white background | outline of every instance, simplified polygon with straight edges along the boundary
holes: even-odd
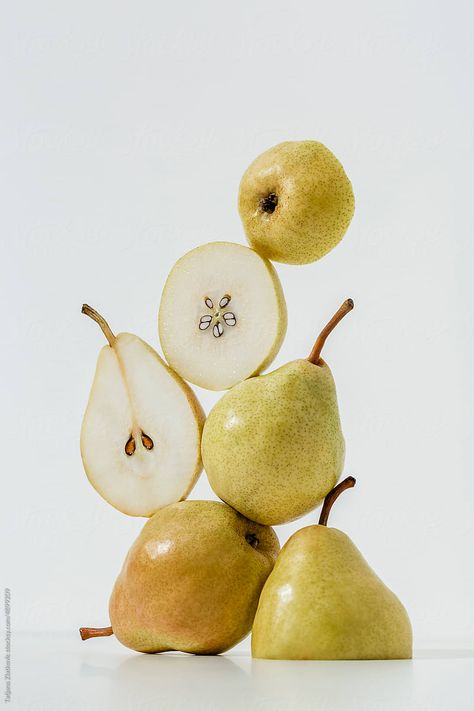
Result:
[[[156,322],[162,284],[176,259],[192,247],[211,240],[245,241],[235,203],[241,174],[256,155],[281,140],[316,138],[333,150],[345,166],[356,193],[356,214],[343,242],[322,261],[304,267],[276,265],[287,296],[289,334],[273,366],[307,354],[319,329],[344,298],[351,296],[357,305],[329,340],[324,354],[336,379],[347,448],[346,473],[357,476],[357,487],[343,496],[332,513],[332,523],[348,532],[378,573],[400,597],[410,612],[417,646],[451,642],[462,645],[474,639],[473,494],[471,457],[473,382],[472,278],[473,14],[471,2],[285,2],[62,2],[22,0],[3,7],[1,26],[1,326],[2,581],[11,588],[14,629],[75,631],[79,625],[106,625],[108,596],[125,554],[144,522],[116,512],[92,490],[82,470],[78,444],[80,425],[103,337],[79,309],[85,300],[104,313],[114,330],[135,332],[159,349]],[[295,523],[277,528],[280,539],[316,520],[316,512]],[[204,473],[191,498],[212,497]],[[207,411],[220,395],[196,389]]]

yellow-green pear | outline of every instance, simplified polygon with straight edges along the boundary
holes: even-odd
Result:
[[[81,628],[82,639],[115,634],[121,643],[136,651],[154,653],[174,650],[198,654],[218,654],[234,646],[250,632],[262,587],[272,569],[279,550],[278,538],[272,529],[252,522],[221,502],[192,500],[176,503],[158,511],[145,525],[127,556],[110,598],[109,609],[111,628]]]
[[[221,398],[211,411],[204,426],[202,442],[202,454],[204,467],[213,490],[221,499],[249,518],[265,525],[281,524],[302,516],[317,506],[334,486],[342,473],[345,453],[345,445],[340,422],[335,385],[330,369],[320,357],[321,350],[328,335],[336,325],[353,307],[353,301],[348,298],[322,331],[308,359],[295,360],[268,374],[251,378],[237,385]]]
[[[291,264],[305,264],[318,260],[335,247],[343,237],[351,221],[354,211],[354,197],[351,184],[341,164],[331,151],[316,140],[283,142],[271,148],[256,158],[243,175],[239,191],[239,211],[247,238],[251,246],[263,256],[271,260]]]
[[[257,658],[278,659],[354,660],[363,659],[407,659],[412,657],[412,631],[407,612],[399,600],[376,575],[347,535],[337,529],[327,527],[328,514],[333,502],[341,492],[356,482],[351,476],[335,488],[326,498],[318,525],[308,526],[293,534],[283,548],[261,594],[252,632],[252,655]]]

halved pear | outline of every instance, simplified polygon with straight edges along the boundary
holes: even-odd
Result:
[[[169,364],[186,380],[209,390],[224,390],[265,369],[277,354],[286,333],[287,315],[283,291],[277,274],[270,262],[248,247],[228,242],[214,242],[195,248],[179,259],[170,272],[163,291],[159,313],[159,332],[162,349]]]
[[[150,516],[163,507],[187,497],[202,469],[200,445],[204,414],[196,396],[189,387],[160,357],[147,343],[131,333],[121,333],[115,336],[102,316],[85,304],[81,310],[99,324],[109,344],[103,347],[99,355],[94,380],[82,425],[80,445],[83,464],[89,480],[99,494],[113,506],[124,513],[135,516]]]

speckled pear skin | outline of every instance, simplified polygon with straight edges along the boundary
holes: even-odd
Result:
[[[244,173],[240,184],[238,205],[245,232],[250,245],[263,256],[271,260],[291,264],[305,264],[318,260],[335,247],[343,237],[354,215],[355,201],[351,184],[341,164],[331,151],[319,142],[309,140],[280,143],[257,157]],[[272,194],[277,196],[278,202],[273,212],[267,212],[261,208],[261,201]]]
[[[340,422],[335,385],[330,369],[323,360],[319,366],[299,358],[268,374],[246,380],[231,389],[212,409],[204,426],[202,442],[202,457],[210,484],[217,496],[250,519],[266,525],[281,524],[295,519],[314,509],[334,486],[342,473],[345,453],[345,445]]]
[[[347,535],[336,529],[317,525],[303,528],[294,534],[283,547],[274,569],[263,588],[252,632],[252,655],[257,658],[284,659],[352,660],[363,659],[407,659],[412,657],[412,629],[406,610],[398,599],[375,574]]]
[[[137,651],[151,653],[174,650],[199,654],[217,654],[231,648],[247,635],[251,628],[262,586],[272,569],[280,547],[277,536],[272,529],[251,522],[223,503],[193,500],[176,503],[158,511],[146,524],[128,554],[111,596],[109,610],[113,631],[122,644]],[[246,534],[254,534],[259,543],[256,548],[246,540]]]

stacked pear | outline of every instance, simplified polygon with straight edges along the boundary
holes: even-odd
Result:
[[[272,529],[250,521],[223,503],[207,501],[186,501],[171,505],[157,512],[146,524],[127,556],[110,598],[109,609],[111,627],[95,629],[81,628],[82,639],[113,634],[126,646],[137,651],[151,653],[175,650],[197,654],[218,654],[234,646],[250,632],[261,590],[272,568],[279,550],[278,538]]]
[[[81,430],[81,454],[85,470],[90,482],[102,497],[125,514],[148,517],[162,507],[186,497],[194,485],[202,469],[200,445],[204,414],[196,397],[186,382],[172,370],[148,344],[138,337],[129,333],[114,334],[105,319],[87,304],[81,310],[99,325],[108,342],[100,351],[95,376]]]
[[[352,299],[348,299],[342,305],[320,334],[308,359],[301,359],[291,362],[268,374],[248,379],[232,388],[211,410],[204,427],[202,441],[202,455],[205,469],[212,488],[221,499],[250,519],[266,525],[282,524],[302,516],[316,507],[337,482],[342,472],[345,453],[345,445],[339,415],[335,384],[329,367],[320,356],[326,338],[339,322],[353,307]]]
[[[282,549],[274,569],[267,581],[261,595],[252,633],[252,653],[254,657],[274,659],[323,659],[328,660],[371,659],[406,659],[412,657],[412,630],[406,610],[393,592],[388,589],[369,566],[348,536],[338,529],[327,527],[328,514],[333,503],[341,492],[355,483],[353,477],[348,477],[326,497],[318,525],[308,526],[293,534]]]
[[[251,246],[263,256],[271,260],[291,264],[305,264],[320,259],[336,246],[343,238],[354,214],[354,196],[351,184],[340,162],[331,151],[318,141],[309,140],[283,142],[269,149],[255,159],[245,172],[240,184],[239,195],[239,211],[247,238]]]
[[[261,376],[277,354],[286,332],[287,316],[283,290],[271,260],[291,264],[306,264],[322,258],[342,240],[354,213],[353,188],[340,162],[325,146],[315,141],[282,142],[259,156],[244,173],[239,190],[239,211],[250,248],[227,242],[211,242],[188,252],[173,266],[163,290],[158,321],[160,340],[168,364],[146,343],[131,333],[114,334],[103,317],[86,304],[82,310],[100,326],[108,342],[101,351],[81,433],[81,454],[88,478],[100,494],[116,508],[130,515],[150,517],[126,557],[109,600],[110,627],[80,629],[82,639],[114,635],[127,647],[145,653],[179,651],[197,654],[218,654],[232,648],[252,630],[252,656],[269,659],[402,659],[412,657],[412,634],[409,618],[399,599],[383,584],[345,533],[327,526],[330,509],[340,493],[356,483],[352,476],[337,485],[344,466],[345,448],[333,375],[320,354],[327,338],[354,305],[348,298],[321,331],[308,358],[296,360]],[[297,531],[280,551],[279,541],[271,526],[292,521],[313,510],[324,500],[319,523]],[[222,502],[184,501],[199,475],[203,462],[212,488]],[[229,389],[206,418],[187,381],[211,390]]]
[[[211,242],[191,250],[176,262],[167,278],[161,298],[158,320],[160,342],[167,361],[183,378],[201,387],[212,390],[225,390],[251,376],[259,373],[269,366],[278,352],[286,333],[287,315],[283,290],[274,266],[254,250],[242,245],[226,242]]]

